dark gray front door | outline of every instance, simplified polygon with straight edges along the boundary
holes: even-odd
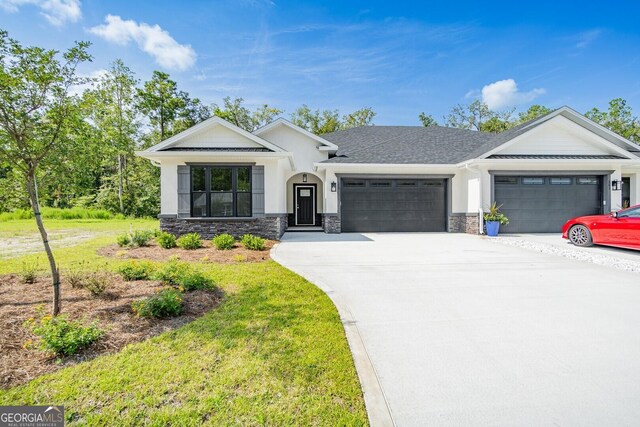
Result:
[[[341,227],[343,232],[391,232],[446,231],[447,199],[446,179],[365,179],[343,178],[340,197]]]
[[[296,225],[314,225],[315,215],[315,188],[312,186],[296,186]]]
[[[494,176],[494,199],[498,205],[502,205],[501,210],[510,220],[509,226],[501,226],[500,233],[510,233],[518,232],[523,233],[550,232],[559,233],[567,220],[577,216],[598,214],[602,213],[602,176]]]

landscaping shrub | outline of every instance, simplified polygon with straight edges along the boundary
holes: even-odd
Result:
[[[153,263],[146,261],[141,261],[133,260],[125,263],[119,266],[117,272],[122,276],[124,280],[128,281],[139,280],[149,280],[154,274],[155,270],[155,266]]]
[[[182,313],[183,307],[183,300],[181,292],[172,288],[165,288],[154,295],[141,300],[135,301],[132,304],[132,309],[137,316],[147,318],[161,318],[178,316]]]
[[[124,233],[117,236],[116,241],[119,246],[124,247],[141,247],[148,246],[149,242],[154,235],[154,231],[150,230],[135,230],[130,233]]]
[[[183,249],[192,250],[197,249],[202,247],[202,242],[200,237],[198,233],[190,233],[184,235],[177,240],[177,245]]]
[[[177,279],[178,285],[183,289],[187,291],[200,290],[213,290],[215,287],[214,281],[205,276],[202,272],[195,270]]]
[[[265,239],[250,234],[246,234],[242,236],[241,242],[244,247],[250,250],[255,250],[260,251],[265,249]]]
[[[64,278],[69,285],[74,289],[78,288],[82,288],[84,284],[85,276],[81,271],[77,270],[69,270],[64,276]]]
[[[221,234],[214,237],[212,241],[216,248],[220,250],[225,250],[232,249],[234,246],[236,241],[234,237],[229,234]]]
[[[27,284],[32,284],[36,282],[38,272],[37,263],[34,259],[30,261],[23,261],[21,265],[20,276],[23,282]]]
[[[59,356],[67,356],[75,354],[82,349],[88,346],[100,338],[104,335],[104,331],[99,328],[95,322],[85,327],[81,322],[68,320],[64,315],[53,317],[49,315],[43,315],[44,307],[38,309],[39,319],[31,318],[24,325],[40,338],[39,348],[46,351],[54,353]]]
[[[83,282],[82,287],[91,293],[91,295],[97,297],[102,295],[106,290],[108,288],[110,279],[107,273],[98,271],[96,271],[86,276]]]
[[[153,276],[153,279],[161,281],[168,285],[179,285],[182,277],[186,276],[192,272],[191,268],[189,264],[172,259],[159,267]]]
[[[130,234],[131,244],[132,247],[142,247],[147,246],[152,237],[154,232],[150,230],[135,230]]]
[[[130,245],[131,243],[131,239],[129,234],[128,233],[124,233],[119,235],[118,235],[116,239],[117,244],[121,247],[126,247]]]
[[[170,249],[176,247],[176,239],[174,235],[170,233],[161,231],[156,235],[155,239],[159,246],[160,246],[165,249]]]

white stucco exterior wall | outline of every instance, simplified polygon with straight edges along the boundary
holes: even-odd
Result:
[[[177,162],[168,160],[163,162],[160,167],[161,175],[160,180],[161,202],[161,214],[172,214],[177,215],[178,207],[178,187]]]

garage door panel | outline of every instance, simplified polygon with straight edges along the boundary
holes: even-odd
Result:
[[[510,224],[501,228],[503,232],[560,232],[563,224],[569,219],[575,216],[597,214],[601,213],[602,178],[598,176],[550,176],[530,178],[525,176],[511,177],[500,180],[507,177],[496,176],[494,190],[494,200],[502,206],[501,210],[510,219]],[[582,184],[578,182],[589,182],[592,184]]]
[[[342,230],[346,232],[387,231],[446,231],[446,186],[444,180],[422,179],[373,179],[359,180],[356,186],[350,185],[356,180],[344,179],[341,193],[341,206]]]

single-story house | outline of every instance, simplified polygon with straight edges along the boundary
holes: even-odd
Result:
[[[483,233],[482,215],[495,200],[510,221],[503,232],[559,232],[565,221],[577,215],[604,213],[640,202],[640,146],[605,128],[566,106],[543,116],[498,134],[436,126],[365,126],[318,136],[280,118],[252,133],[215,116],[138,154],[161,168],[161,228],[178,235],[195,231],[208,238],[225,231],[237,236],[248,232],[277,240],[287,229],[301,228],[323,230],[328,233],[402,231]]]

